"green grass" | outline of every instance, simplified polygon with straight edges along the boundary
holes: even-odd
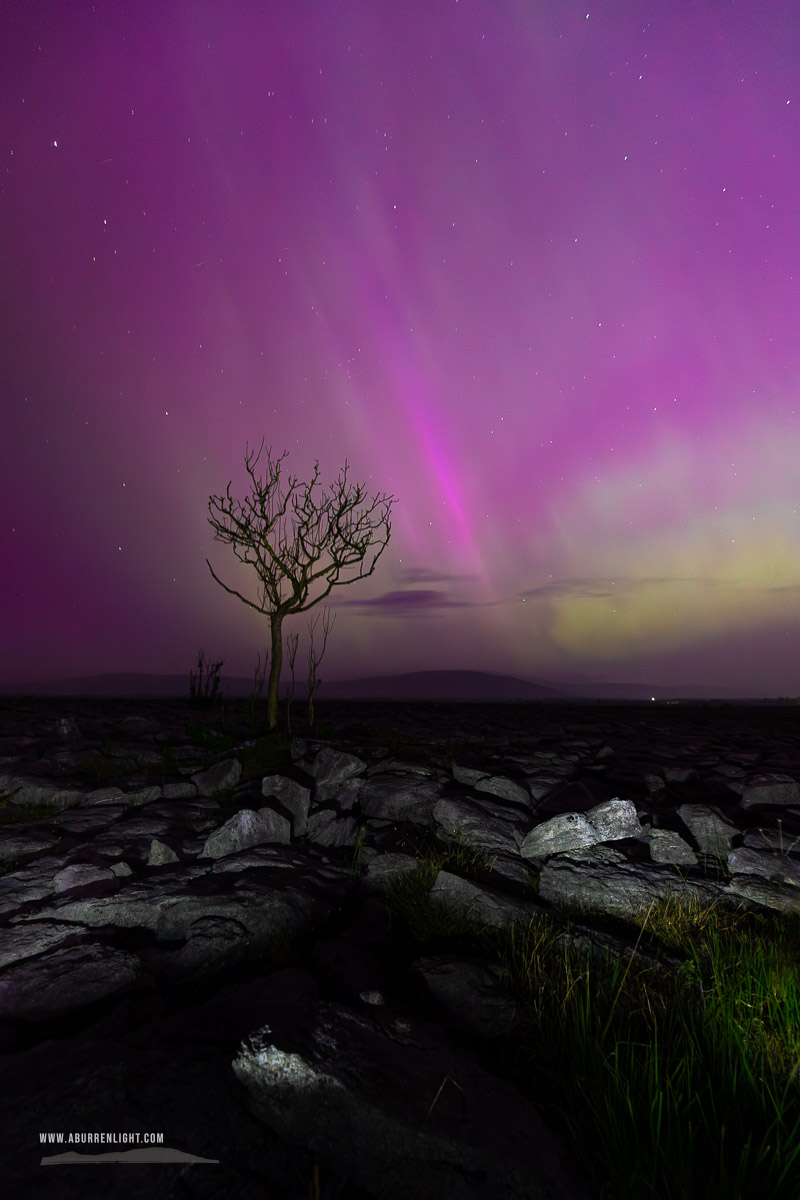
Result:
[[[367,829],[366,824],[361,824],[356,842],[353,848],[348,873],[353,878],[358,878],[361,872],[360,867],[360,862],[364,845],[365,845]]]
[[[658,901],[627,925],[638,942],[667,947],[686,957],[682,969],[670,973],[639,963],[632,955],[591,958],[557,938],[576,914],[583,919],[591,910],[566,910],[501,931],[478,928],[462,916],[454,917],[430,902],[427,895],[439,869],[457,869],[462,875],[483,876],[489,864],[459,847],[421,855],[419,869],[394,883],[389,890],[390,912],[421,947],[470,949],[499,964],[505,986],[517,1000],[518,1021],[501,1048],[501,1069],[560,1133],[596,1179],[605,1181],[602,1200],[692,1200],[714,1196],[716,1200],[798,1200],[800,1183],[800,919],[711,905]]]
[[[0,796],[0,826],[10,824],[27,823],[52,816],[55,810],[51,805],[13,805],[9,802],[19,788],[13,792]]]

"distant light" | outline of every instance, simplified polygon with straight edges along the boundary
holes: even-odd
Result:
[[[651,701],[655,702],[656,697],[651,697]]]

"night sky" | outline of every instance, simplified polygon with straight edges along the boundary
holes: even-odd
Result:
[[[11,0],[3,6],[0,46],[0,252],[2,259],[0,470],[0,683],[108,672],[187,673],[202,649],[230,675],[251,676],[269,638],[267,621],[217,586],[205,565],[256,602],[259,578],[212,536],[209,495],[247,496],[246,445],[290,452],[283,469],[308,481],[316,458],[327,488],[348,459],[350,481],[395,496],[391,540],[370,579],[332,590],[337,615],[320,672],[325,679],[458,667],[546,681],[587,679],[738,688],[750,695],[800,694],[800,20],[795,0],[617,0],[581,7],[566,0],[232,0],[218,3]],[[317,607],[284,623],[300,635],[300,662]]]

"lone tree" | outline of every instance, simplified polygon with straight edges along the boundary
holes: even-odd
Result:
[[[260,604],[254,603],[220,581],[206,558],[212,577],[228,592],[269,618],[271,634],[271,663],[268,686],[268,721],[270,731],[277,725],[279,684],[282,664],[282,621],[289,615],[308,610],[325,598],[333,588],[370,576],[390,537],[391,527],[389,519],[394,496],[375,496],[369,506],[356,513],[364,498],[364,487],[347,485],[347,460],[336,482],[328,489],[332,495],[315,500],[311,493],[318,484],[319,463],[316,459],[312,481],[306,486],[289,475],[286,493],[281,491],[280,466],[288,451],[273,461],[268,447],[266,480],[256,479],[254,472],[264,446],[264,440],[254,462],[254,451],[245,454],[246,469],[252,480],[252,493],[244,503],[232,501],[230,481],[225,496],[209,497],[210,523],[215,530],[215,539],[231,544],[239,561],[252,565],[261,581]],[[371,544],[378,544],[369,571],[362,568]],[[340,571],[359,563],[359,574],[340,580]],[[294,513],[289,518],[294,528],[292,541],[287,534],[287,511],[290,499]],[[320,580],[324,588],[316,598],[309,600],[309,588]],[[385,538],[379,540],[377,533],[385,526]]]

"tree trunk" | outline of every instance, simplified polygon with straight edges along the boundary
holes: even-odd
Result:
[[[279,686],[282,664],[282,626],[283,614],[273,612],[270,619],[271,631],[271,663],[268,687],[268,728],[270,732],[276,728],[278,720],[279,692]]]

